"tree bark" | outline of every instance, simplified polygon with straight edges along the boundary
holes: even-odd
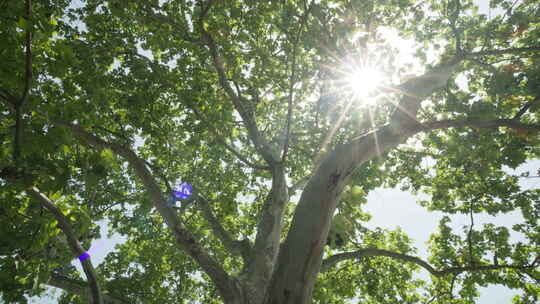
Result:
[[[59,288],[69,293],[79,295],[86,299],[90,298],[89,297],[88,283],[83,281],[71,279],[63,276],[52,274],[49,279],[45,284],[54,287]],[[104,291],[103,298],[104,304],[125,304],[129,303],[128,300],[107,294],[107,291]]]
[[[81,247],[81,246],[77,239],[76,235],[69,221],[59,208],[48,198],[39,191],[35,186],[27,190],[31,196],[37,201],[46,209],[51,212],[57,221],[60,228],[64,233],[67,239],[68,244],[75,257],[79,257],[87,252]],[[103,297],[96,273],[89,257],[88,259],[81,260],[82,267],[88,279],[88,284],[92,301],[93,304],[103,304]]]
[[[105,148],[109,148],[116,154],[126,159],[144,185],[150,199],[172,233],[176,241],[176,245],[190,255],[201,267],[204,271],[213,281],[226,303],[232,303],[238,298],[241,291],[236,283],[223,268],[198,242],[190,231],[187,230],[174,210],[165,204],[165,198],[162,193],[152,174],[146,166],[143,160],[138,157],[132,150],[119,144],[107,142],[89,133],[80,126],[58,122],[70,129],[76,137],[89,146],[101,149]]]
[[[343,188],[348,182],[352,173],[357,166],[381,154],[398,145],[417,132],[419,129],[403,130],[398,134],[393,133],[389,126],[385,126],[350,143],[337,148],[325,159],[304,190],[297,206],[289,232],[280,252],[275,272],[270,286],[267,291],[264,303],[268,304],[307,303],[311,302],[314,283],[322,262],[322,256],[332,217]]]
[[[311,302],[314,284],[322,263],[323,250],[326,242],[331,221],[342,191],[356,167],[399,145],[415,134],[423,130],[422,124],[418,122],[416,118],[422,101],[440,87],[444,86],[452,73],[459,63],[460,59],[456,58],[448,64],[442,64],[432,71],[398,86],[399,91],[404,95],[396,110],[390,117],[389,124],[338,147],[329,154],[306,185],[294,214],[290,230],[280,251],[277,265],[264,300],[264,304],[306,304]]]

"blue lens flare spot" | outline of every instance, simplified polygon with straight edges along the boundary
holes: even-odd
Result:
[[[192,194],[192,187],[190,184],[186,183],[182,183],[179,187],[179,190],[173,191],[173,196],[178,200],[189,198]]]
[[[90,257],[90,255],[86,252],[84,253],[80,256],[79,255],[79,260],[82,262]]]

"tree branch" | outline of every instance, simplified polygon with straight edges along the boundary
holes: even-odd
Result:
[[[461,34],[458,30],[456,26],[456,23],[459,17],[461,10],[461,5],[460,0],[453,0],[456,6],[454,11],[450,16],[448,13],[448,2],[447,5],[447,12],[446,14],[448,18],[449,23],[456,40],[456,46],[455,44],[456,52],[457,54],[461,55],[463,51],[462,47],[461,38]]]
[[[285,142],[283,147],[283,151],[281,159],[282,162],[285,162],[289,146],[290,132],[292,116],[293,91],[295,83],[296,77],[296,61],[298,46],[300,35],[312,9],[314,5],[314,1],[312,1],[309,7],[305,12],[301,19],[301,22],[294,42],[292,58],[291,69],[291,76],[290,80],[288,102],[287,117],[285,137]]]
[[[20,106],[16,106],[15,109],[14,116],[15,114],[15,136],[13,144],[14,145],[13,152],[13,159],[16,160],[20,157],[21,153],[21,148],[22,134],[23,128],[22,111]]]
[[[528,110],[534,103],[536,103],[540,102],[540,96],[537,96],[534,100],[527,102],[518,112],[512,119],[515,120],[519,120]]]
[[[131,142],[131,139],[124,135],[119,132],[117,132],[113,131],[101,126],[92,126],[93,129],[96,129],[107,132],[108,133],[124,140],[127,142]]]
[[[332,217],[339,201],[339,197],[344,187],[349,181],[356,167],[382,154],[404,142],[409,137],[419,132],[419,128],[404,129],[399,132],[395,132],[387,125],[366,134],[346,144],[337,146],[334,150],[330,151],[311,177],[303,191],[294,213],[290,228],[286,238],[280,249],[279,259],[271,281],[271,285],[266,294],[265,303],[287,303],[287,299],[293,299],[298,303],[307,303],[311,297],[316,277],[319,272]]]
[[[396,147],[415,134],[425,129],[416,119],[417,114],[422,100],[430,95],[436,90],[444,86],[461,59],[456,57],[422,76],[412,79],[397,88],[405,95],[390,118],[390,123],[365,134],[352,140],[348,143],[338,146],[327,154],[322,162],[316,169],[307,184],[297,205],[287,237],[281,248],[277,268],[274,272],[271,285],[267,292],[265,301],[269,303],[278,302],[286,302],[288,298],[293,298],[298,302],[306,302],[310,299],[316,278],[321,266],[324,249],[330,226],[331,220],[344,187],[350,180],[352,174],[358,166]]]
[[[390,126],[394,132],[400,132],[400,130],[416,127],[419,123],[416,118],[422,101],[429,96],[436,90],[445,86],[452,73],[459,64],[460,60],[457,56],[446,64],[441,64],[432,71],[428,72],[421,76],[413,78],[398,86],[393,88],[386,88],[385,91],[393,90],[404,95],[394,111],[390,117]]]
[[[14,105],[15,114],[15,132],[13,156],[14,160],[17,160],[21,154],[21,148],[23,125],[22,115],[24,106],[27,102],[31,86],[32,74],[32,53],[31,49],[32,35],[32,4],[31,0],[25,0],[25,6],[27,23],[25,45],[26,56],[25,61],[25,72],[24,87],[20,101]]]
[[[497,68],[496,68],[490,64],[484,62],[478,59],[474,58],[470,58],[469,61],[470,61],[475,64],[476,64],[485,68],[491,72],[492,74],[496,74],[498,72]]]
[[[424,268],[434,275],[438,271],[428,263],[419,258],[386,250],[374,248],[366,248],[355,251],[341,253],[333,255],[323,260],[321,268],[321,272],[325,272],[330,270],[334,266],[339,263],[346,260],[354,259],[358,259],[364,257],[384,256],[402,260],[405,261],[414,263]]]
[[[470,202],[469,210],[470,222],[469,230],[467,235],[468,251],[468,257],[469,261],[468,261],[471,266],[474,262],[473,257],[473,251],[472,236],[474,224],[474,217],[473,202]]]
[[[476,266],[454,267],[438,270],[436,269],[427,262],[417,257],[376,248],[366,248],[355,251],[336,254],[325,259],[321,267],[321,272],[329,271],[333,266],[342,261],[361,258],[364,257],[369,257],[382,256],[413,263],[425,269],[433,275],[437,277],[442,277],[451,274],[459,274],[465,272],[470,272],[485,271],[507,269],[525,270],[537,267],[534,263],[527,265],[480,265]]]
[[[254,169],[263,170],[268,170],[271,168],[270,167],[257,164],[253,163],[250,161],[238,151],[233,147],[227,143],[224,137],[220,135],[217,131],[210,127],[209,126],[209,130],[222,145],[223,146],[232,153],[237,156],[237,158],[250,167]],[[196,115],[201,121],[205,121],[205,120],[195,106],[191,105],[190,106],[190,107]],[[205,124],[208,125],[210,124]]]
[[[534,46],[534,47],[512,48],[497,50],[490,50],[475,52],[470,53],[463,56],[463,59],[468,59],[476,57],[484,56],[489,55],[497,55],[516,54],[530,52],[539,52],[540,50],[540,46]]]
[[[35,187],[33,187],[27,190],[32,198],[33,198],[37,201],[55,217],[59,227],[63,232],[67,238],[67,242],[73,254],[77,258],[86,253],[86,252],[81,246],[69,221],[58,207]],[[96,272],[95,271],[90,258],[87,258],[81,261],[82,267],[88,279],[88,283],[91,293],[92,303],[97,304],[103,304],[103,296],[101,292]]]
[[[203,22],[204,15],[207,13],[210,5],[208,5],[199,19],[199,28],[205,45],[209,48],[212,59],[213,65],[217,72],[220,85],[232,102],[235,108],[240,115],[248,131],[250,138],[254,144],[256,149],[269,165],[273,166],[281,161],[279,155],[272,148],[269,143],[259,131],[256,123],[252,107],[247,100],[240,95],[236,94],[230,85],[228,80],[223,62],[223,58],[220,56],[217,45],[211,35],[204,29]]]
[[[526,52],[533,52],[540,51],[540,46],[535,47],[515,48],[496,50],[492,50],[476,52],[465,54],[459,54],[447,63],[439,65],[437,68],[419,77],[414,78],[396,87],[383,88],[383,91],[396,91],[404,94],[404,96],[397,106],[395,112],[391,115],[390,124],[395,132],[399,132],[399,130],[414,127],[419,123],[416,120],[416,116],[421,104],[422,100],[431,95],[433,91],[444,86],[455,68],[459,65],[460,61],[488,55],[495,55],[514,54]]]
[[[309,174],[307,174],[301,178],[294,184],[290,187],[288,189],[289,193],[293,194],[298,190],[305,186],[309,180],[312,175],[310,172]]]
[[[198,202],[198,206],[199,206],[205,218],[209,223],[214,233],[221,241],[224,246],[230,253],[234,255],[241,255],[246,263],[248,261],[251,250],[248,240],[247,243],[243,241],[234,240],[218,220],[213,213],[209,203],[206,199],[197,193],[193,193],[193,195]]]
[[[270,167],[257,164],[253,163],[250,161],[237,150],[226,142],[224,138],[218,136],[217,139],[224,147],[232,153],[241,161],[245,164],[254,169],[261,170],[268,170],[271,168]]]
[[[79,280],[72,279],[67,277],[55,274],[52,274],[49,279],[45,284],[54,287],[59,288],[69,293],[79,295],[86,298],[88,297],[88,283],[83,281]],[[109,294],[105,291],[103,293],[103,299],[105,304],[125,304],[130,303],[127,299],[123,299]]]
[[[261,170],[269,170],[270,167],[258,164],[252,162],[232,146],[226,142],[225,138],[218,133],[214,128],[209,127],[208,129],[215,137],[218,142],[224,147],[236,156],[241,161],[250,167],[254,169]],[[204,118],[194,105],[188,102],[190,108],[201,121],[206,121]],[[147,57],[135,53],[134,55],[152,64]],[[176,87],[166,83],[166,87],[173,89]],[[205,124],[208,126],[210,124]]]
[[[28,100],[29,92],[31,87],[32,73],[32,52],[31,48],[32,36],[32,21],[33,23],[32,16],[32,0],[26,0],[25,5],[27,24],[26,35],[25,44],[26,42],[25,48],[26,52],[25,67],[25,82],[23,91],[22,96],[17,106],[17,107],[22,108]]]
[[[272,173],[272,188],[269,197],[265,203],[261,212],[252,258],[248,267],[248,275],[253,286],[266,286],[269,282],[276,262],[282,228],[282,221],[285,206],[289,199],[284,170],[279,153],[274,149],[259,131],[255,119],[253,107],[245,98],[235,93],[228,81],[224,65],[216,44],[212,37],[205,29],[203,23],[204,15],[209,11],[207,6],[199,19],[198,26],[205,45],[209,48],[214,67],[218,74],[220,86],[225,90],[242,119],[247,129],[250,138],[259,153],[271,167]],[[252,296],[257,298],[254,302],[262,300],[263,294],[259,293]],[[263,292],[264,288],[259,288],[257,292]]]
[[[277,166],[272,168],[272,187],[266,198],[259,216],[260,220],[257,227],[257,234],[248,271],[249,281],[259,286],[267,286],[270,282],[279,253],[284,209],[289,200],[289,195],[283,167]],[[257,300],[262,300],[263,294],[259,294]]]
[[[145,162],[141,159],[130,149],[118,144],[107,142],[85,131],[81,126],[61,123],[72,131],[74,135],[84,143],[99,149],[109,148],[116,154],[126,159],[137,175],[141,180],[154,206],[164,219],[167,225],[175,237],[176,244],[179,248],[184,250],[196,261],[216,285],[225,300],[232,299],[237,289],[229,276],[225,271],[220,264],[215,261],[199,244],[193,235],[185,229],[178,215],[165,203],[165,199],[159,187],[151,173],[145,165]]]
[[[421,127],[423,131],[429,131],[439,129],[443,129],[464,127],[487,128],[491,128],[506,127],[514,129],[533,131],[540,131],[540,125],[525,124],[517,121],[513,119],[504,119],[486,120],[466,119],[461,120],[446,120],[423,123]]]

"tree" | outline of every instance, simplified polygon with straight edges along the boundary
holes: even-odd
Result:
[[[540,156],[540,49],[539,4],[534,1],[490,1],[506,13],[489,20],[468,0],[428,1],[328,1],[207,1],[27,0],[0,2],[0,60],[0,143],[1,293],[6,303],[25,302],[24,295],[41,294],[44,284],[65,290],[61,303],[342,303],[357,297],[364,303],[473,303],[479,286],[496,283],[523,291],[514,303],[538,302],[540,253],[540,191],[519,189],[518,178],[504,171]],[[417,257],[410,239],[402,231],[370,230],[361,224],[370,218],[362,209],[367,193],[379,186],[399,187],[429,194],[431,199],[420,203],[430,210],[471,215],[465,235],[451,230],[446,216],[432,236],[428,260]],[[342,75],[369,65],[395,80],[414,72],[413,62],[400,64],[399,45],[386,34],[392,28],[402,37],[414,40],[415,57],[424,74],[401,81],[380,80],[377,91],[353,90]],[[128,237],[98,268],[83,256],[91,240],[99,237],[97,222],[106,218],[114,231]],[[520,209],[525,220],[511,229],[523,234],[527,242],[511,243],[507,227],[474,226],[474,216],[482,211],[494,215]],[[193,195],[174,207],[166,201],[180,181],[193,184]],[[79,256],[87,278],[84,282],[68,264]],[[412,277],[421,267],[431,274],[430,282]],[[466,88],[458,83],[458,76],[466,80]]]

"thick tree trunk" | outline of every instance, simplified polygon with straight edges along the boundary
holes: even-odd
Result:
[[[314,284],[322,262],[323,251],[333,215],[343,188],[347,183],[353,170],[359,165],[396,146],[416,132],[404,130],[398,133],[394,132],[387,126],[350,143],[337,148],[324,160],[321,166],[308,183],[301,197],[295,212],[289,233],[280,251],[277,265],[269,288],[266,294],[264,304],[304,304],[311,303]]]
[[[421,101],[445,84],[452,72],[459,62],[459,57],[448,64],[441,65],[437,68],[400,86],[398,90],[405,95],[397,107],[396,111],[390,118],[389,124],[337,148],[329,154],[311,178],[303,192],[299,203],[296,209],[288,235],[280,251],[277,265],[265,297],[264,304],[306,304],[311,302],[313,288],[322,263],[323,250],[325,245],[332,217],[339,200],[339,196],[355,168],[369,160],[397,146],[413,135],[422,130],[423,126],[417,120],[417,113],[421,105]]]

